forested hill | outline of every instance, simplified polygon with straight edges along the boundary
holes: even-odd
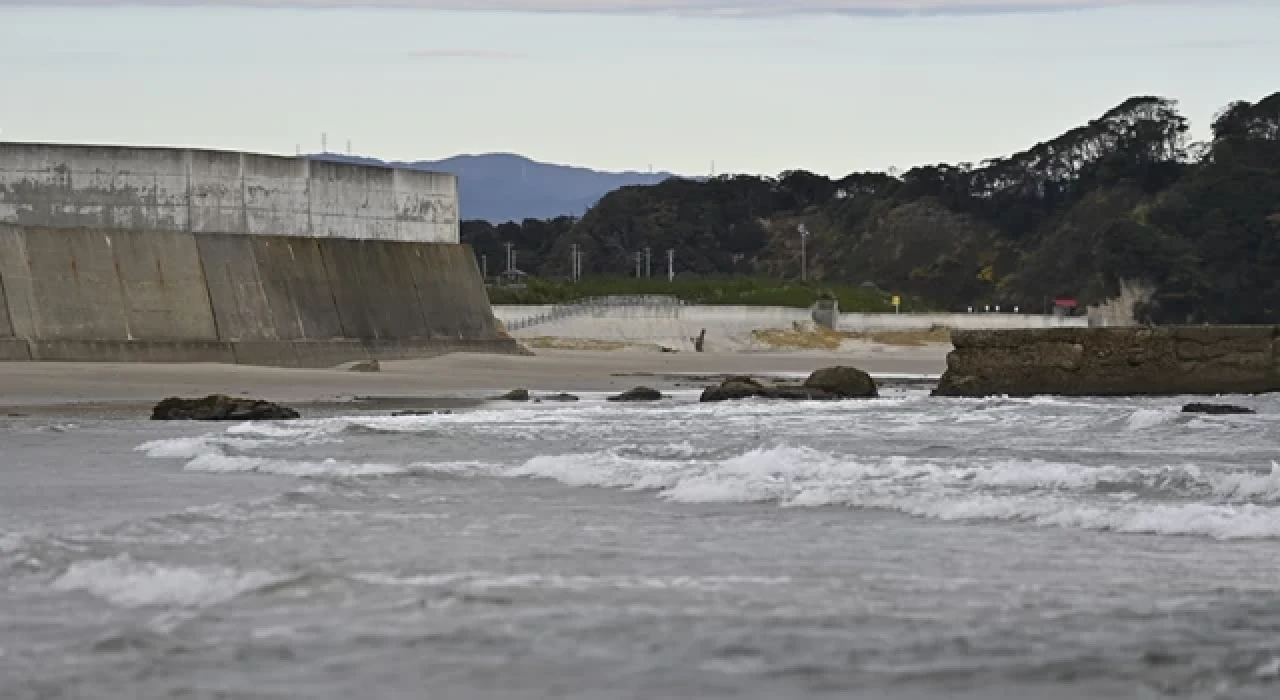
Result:
[[[666,249],[675,249],[680,270],[697,274],[749,273],[794,278],[800,274],[800,224],[808,228],[809,277],[833,283],[874,283],[882,288],[921,297],[939,308],[961,309],[974,304],[997,303],[1039,310],[1045,298],[1068,294],[1088,305],[1115,296],[1122,282],[1155,288],[1155,301],[1144,310],[1155,322],[1280,322],[1280,92],[1255,103],[1237,102],[1225,107],[1213,121],[1211,142],[1188,143],[1188,123],[1171,99],[1135,96],[1090,122],[1012,156],[974,163],[917,167],[900,175],[857,172],[837,180],[801,171],[785,172],[776,177],[725,176],[699,182],[673,178],[657,185],[624,187],[607,195],[579,219],[566,217],[497,226],[475,221],[463,222],[463,237],[498,270],[506,242],[515,243],[520,268],[544,276],[567,275],[572,243],[582,246],[586,274],[623,274],[632,269],[634,252],[650,246],[657,269]]]

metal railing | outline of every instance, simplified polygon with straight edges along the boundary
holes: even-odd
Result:
[[[503,323],[508,331],[514,331],[575,316],[585,315],[603,309],[632,307],[674,308],[688,304],[674,296],[662,295],[611,295],[605,296],[591,297],[556,305],[544,313],[529,316]]]

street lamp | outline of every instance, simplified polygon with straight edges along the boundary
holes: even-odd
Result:
[[[801,238],[801,277],[802,281],[807,281],[807,257],[806,242],[809,232],[807,228],[804,224],[800,224],[797,229]]]

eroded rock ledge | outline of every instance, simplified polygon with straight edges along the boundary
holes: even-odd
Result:
[[[948,357],[947,369],[933,395],[940,396],[974,397],[997,395],[1021,396],[1042,395],[1098,396],[1257,393],[1280,391],[1280,367],[1277,363],[1280,328],[1273,326],[1175,326],[1131,328],[1073,328],[989,331],[953,331],[953,350]]]

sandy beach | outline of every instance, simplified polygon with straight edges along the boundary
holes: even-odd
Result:
[[[937,374],[943,370],[949,345],[902,347],[869,345],[855,352],[663,353],[630,351],[538,350],[534,357],[459,353],[424,359],[382,362],[378,373],[353,372],[341,369],[297,369],[213,364],[0,363],[0,413],[88,411],[96,413],[135,412],[171,395],[194,396],[215,393],[250,396],[298,405],[344,404],[361,399],[370,406],[461,404],[521,386],[532,391],[604,391],[625,389],[641,384],[664,388],[693,381],[677,375],[802,373],[837,364],[853,365],[872,373]]]

